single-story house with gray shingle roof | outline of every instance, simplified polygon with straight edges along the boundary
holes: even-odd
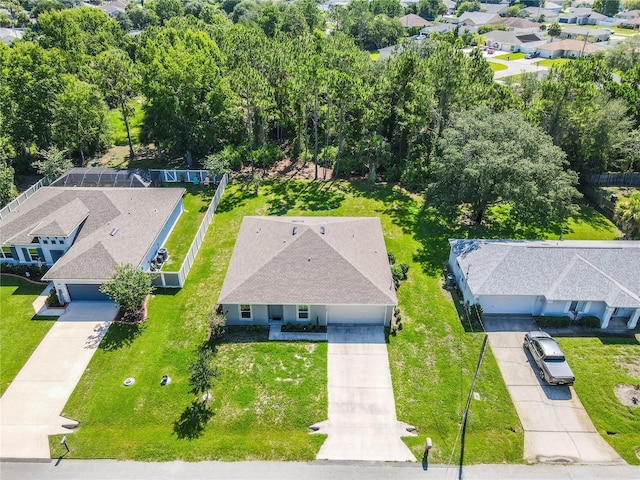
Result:
[[[640,264],[640,241],[522,241],[500,240],[457,240],[450,240],[449,265],[465,301],[471,304],[480,304],[486,314],[573,315],[598,317],[601,321],[601,328],[606,328],[612,319],[625,322],[628,328],[635,328],[640,317],[640,276],[637,269]]]
[[[38,262],[52,266],[42,279],[53,282],[61,301],[82,300],[99,300],[107,298],[98,291],[100,285],[114,274],[114,265],[129,263],[139,269],[147,271],[166,240],[182,211],[183,188],[156,188],[42,187],[12,211],[5,215],[0,221],[0,242],[2,246],[2,256],[0,261],[27,264]]]
[[[581,40],[567,39],[543,44],[537,48],[541,58],[576,58],[604,51],[605,49],[597,44],[587,43]]]
[[[581,27],[565,27],[561,29],[560,39],[574,39],[578,37],[587,37],[591,39],[595,39],[596,42],[609,40],[611,34],[608,30],[602,29],[597,29]]]
[[[402,16],[398,19],[404,28],[419,28],[427,26],[432,26],[433,23],[415,14],[410,14]]]
[[[458,23],[463,25],[467,25],[476,27],[488,24],[491,24],[500,21],[501,17],[497,14],[481,12],[466,12],[458,17]]]
[[[218,301],[229,325],[266,324],[273,322],[326,324],[366,324],[389,325],[397,300],[380,221],[378,217],[244,217]]]
[[[487,46],[499,49],[500,50],[510,52],[523,52],[527,53],[535,51],[538,45],[542,45],[546,42],[533,34],[526,34],[518,35],[513,32],[496,30],[482,34]]]

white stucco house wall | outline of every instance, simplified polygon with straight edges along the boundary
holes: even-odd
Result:
[[[480,304],[486,314],[568,315],[595,316],[601,320],[601,328],[607,328],[612,319],[624,322],[629,329],[636,328],[640,314],[640,241],[523,241],[501,240],[466,240],[456,239],[450,241],[449,265],[465,301],[471,304]]]
[[[183,210],[182,201],[184,189],[180,188],[63,187],[50,186],[41,188],[0,220],[0,242],[2,246],[2,262],[25,264],[43,263],[51,267],[43,277],[44,281],[52,281],[61,301],[84,300],[106,300],[107,296],[99,292],[100,285],[112,276],[116,264],[131,264],[142,271],[148,271],[154,258],[168,237]]]
[[[380,221],[378,217],[244,217],[218,301],[229,325],[268,324],[273,322],[314,324],[364,324],[389,325],[397,300]]]

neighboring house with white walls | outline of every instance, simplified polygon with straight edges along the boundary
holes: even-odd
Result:
[[[372,324],[389,326],[397,300],[379,217],[249,217],[243,219],[218,301],[229,325],[266,324],[274,322],[314,324]]]
[[[0,239],[3,262],[26,264],[40,263],[52,266],[42,279],[53,282],[61,301],[82,300],[106,300],[107,296],[99,292],[100,285],[112,276],[116,264],[130,264],[147,272],[183,210],[182,199],[185,189],[179,188],[60,187],[41,188],[0,220]]]
[[[636,328],[640,314],[640,241],[561,241],[467,240],[456,239],[450,241],[449,265],[465,301],[469,304],[480,304],[485,314],[508,314],[597,316],[601,321],[601,328],[607,328],[612,320],[624,322],[629,329]]]

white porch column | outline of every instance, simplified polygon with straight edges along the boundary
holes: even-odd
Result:
[[[636,309],[635,312],[627,324],[627,328],[632,329],[634,329],[636,326],[640,317],[640,309]]]
[[[615,309],[613,307],[609,307],[607,306],[604,313],[601,326],[600,328],[603,329],[607,328],[612,315]]]

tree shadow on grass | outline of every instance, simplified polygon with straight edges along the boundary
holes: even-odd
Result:
[[[179,419],[174,422],[173,430],[179,439],[184,439],[193,440],[202,436],[207,423],[215,414],[207,404],[194,400],[182,413]]]
[[[271,193],[274,198],[268,202],[269,207],[268,212],[269,215],[284,215],[292,210],[297,209],[305,211],[327,211],[336,209],[340,207],[345,198],[344,192],[341,191],[338,183],[331,181],[327,182],[317,181],[282,180],[275,182],[269,182]]]
[[[105,351],[113,351],[132,344],[135,339],[142,333],[147,323],[138,324],[112,323],[99,344],[99,348]]]
[[[217,213],[231,211],[244,205],[247,199],[255,197],[255,191],[254,187],[247,185],[241,185],[231,191],[227,188],[216,210]]]

